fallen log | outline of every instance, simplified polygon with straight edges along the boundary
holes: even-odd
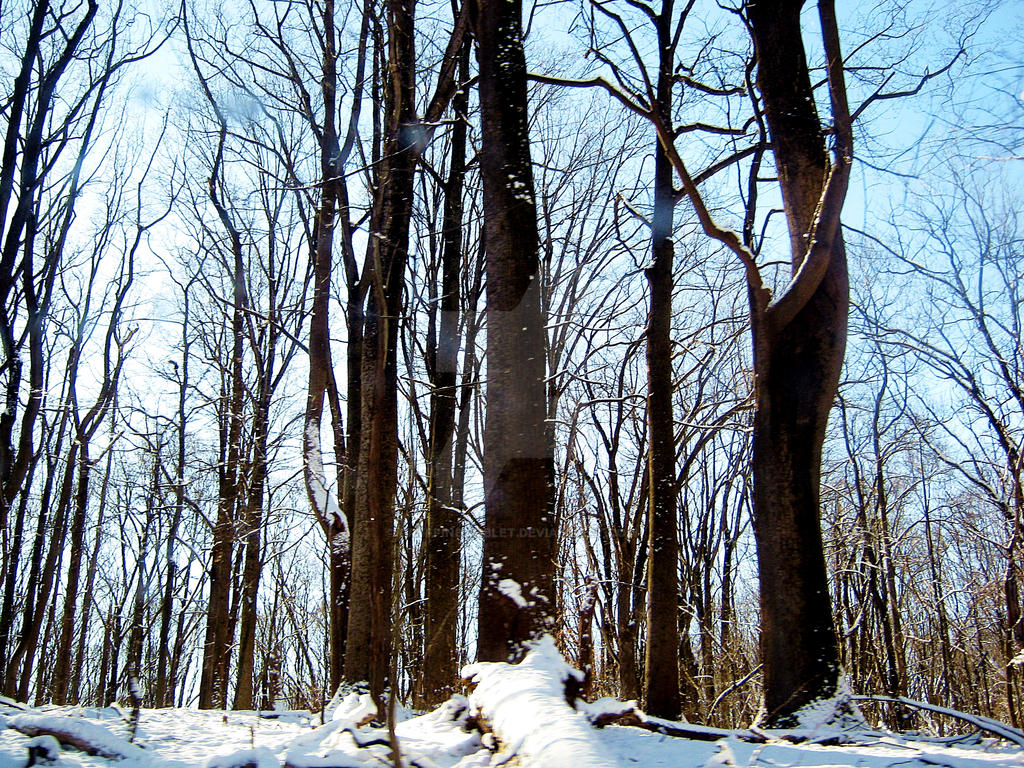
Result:
[[[469,665],[463,669],[463,675],[473,687],[469,699],[477,726],[492,732],[499,749],[510,761],[514,756],[522,768],[564,768],[575,765],[591,768],[621,768],[618,760],[601,741],[598,733],[585,714],[569,705],[570,693],[579,689],[584,677],[564,661],[551,638],[547,636],[537,642],[519,664],[486,662]]]
[[[103,727],[79,718],[37,714],[22,714],[6,718],[6,726],[30,737],[48,735],[54,737],[60,744],[94,756],[140,762],[149,760],[150,754],[144,750],[113,734]]]

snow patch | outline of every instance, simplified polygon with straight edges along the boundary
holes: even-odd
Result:
[[[253,749],[241,750],[225,755],[211,757],[204,764],[204,768],[280,768],[281,763],[269,749],[262,747]]]
[[[349,533],[345,516],[341,511],[335,497],[328,491],[322,459],[322,453],[318,422],[308,421],[304,430],[304,466],[306,482],[315,507],[315,513],[326,517],[335,516],[346,540],[338,542],[338,546],[348,546]]]
[[[853,696],[845,679],[838,686],[834,696],[813,701],[799,710],[795,715],[797,723],[794,733],[807,732],[812,738],[819,737],[825,732],[848,732],[852,730],[868,730],[868,724],[854,701]]]
[[[498,591],[514,603],[521,608],[526,608],[533,604],[525,599],[522,594],[521,585],[513,579],[505,578],[499,581],[497,585]]]
[[[33,756],[36,761],[51,762],[55,762],[60,758],[61,750],[61,746],[57,739],[50,735],[42,735],[33,738],[28,741],[27,746],[29,753]]]
[[[705,764],[705,768],[736,768],[739,764],[734,753],[729,741],[724,740],[718,743],[718,750]]]
[[[613,720],[637,709],[637,702],[633,700],[625,702],[609,697],[603,697],[590,703],[580,700],[576,702],[576,708],[585,714],[591,722],[599,726],[605,722]]]
[[[337,705],[330,720],[337,722],[338,721],[357,727],[367,724],[377,716],[377,708],[369,694],[352,691]]]

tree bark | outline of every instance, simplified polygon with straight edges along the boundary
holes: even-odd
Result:
[[[506,661],[523,657],[525,644],[553,627],[555,528],[553,481],[554,465],[547,438],[547,404],[544,319],[542,315],[538,233],[534,187],[529,144],[525,60],[522,37],[520,0],[480,0],[477,7],[476,30],[482,133],[481,166],[484,196],[484,237],[486,253],[487,382],[484,445],[485,526],[483,548],[483,575],[479,601],[478,658],[485,661]]]
[[[422,706],[432,707],[446,700],[455,689],[458,681],[457,646],[459,575],[461,556],[461,517],[453,502],[453,441],[456,415],[458,354],[460,343],[460,277],[463,259],[462,238],[462,203],[466,158],[468,90],[462,87],[453,98],[454,124],[452,130],[449,174],[444,192],[442,272],[438,337],[428,351],[428,372],[431,380],[430,431],[428,446],[428,510],[424,535],[425,573],[424,656],[418,696]],[[459,83],[468,81],[470,44],[466,41],[460,54]]]
[[[646,338],[646,358],[648,373],[647,419],[650,438],[648,453],[649,492],[648,505],[650,542],[647,587],[647,615],[648,633],[645,662],[644,699],[646,711],[655,716],[676,719],[680,715],[678,597],[678,543],[675,430],[672,399],[672,350],[671,335],[674,245],[672,240],[674,197],[672,186],[672,167],[662,143],[657,140],[655,149],[654,209],[652,219],[652,265],[644,271],[651,291]],[[655,107],[666,125],[671,125],[674,48],[672,41],[672,1],[665,0],[655,22],[659,48],[659,64]]]
[[[244,511],[241,516],[244,526],[245,556],[242,568],[241,591],[241,612],[239,624],[238,655],[234,709],[249,710],[253,708],[253,684],[259,584],[262,566],[262,545],[263,511],[267,474],[268,433],[272,386],[269,378],[274,373],[270,366],[263,371],[253,428],[253,453],[250,468],[249,488]],[[269,346],[273,357],[273,341]]]
[[[397,346],[412,205],[416,142],[414,16],[414,0],[388,0],[386,7],[389,36],[388,64],[389,81],[385,99],[386,137],[375,198],[365,270],[369,285],[363,329],[361,379],[361,435],[355,493],[351,585],[344,674],[348,681],[368,681],[380,718],[385,717],[384,696],[390,678],[394,518],[394,500],[397,481],[398,430],[397,415]]]
[[[70,532],[69,560],[60,631],[54,669],[54,676],[51,697],[54,704],[62,705],[69,702],[68,695],[70,680],[76,609],[84,545],[85,521],[88,504],[88,478],[90,467],[88,439],[81,439],[78,461],[78,485],[76,493],[75,511],[72,520]]]
[[[222,462],[218,480],[218,505],[211,550],[210,587],[203,665],[200,686],[199,707],[204,709],[225,707],[230,663],[232,632],[230,603],[236,516],[243,479],[241,469],[241,442],[245,385],[243,375],[244,326],[247,304],[244,261],[240,234],[231,221],[217,191],[219,170],[227,124],[221,119],[220,143],[209,183],[209,195],[229,236],[233,263],[231,274],[233,287],[230,333],[231,346],[227,369],[224,373],[220,434]]]
[[[27,701],[32,675],[32,671],[43,625],[44,616],[54,584],[56,571],[64,546],[67,529],[67,516],[74,484],[74,470],[77,464],[78,446],[73,441],[67,455],[49,536],[46,535],[46,507],[41,505],[28,582],[28,593],[25,601],[21,635],[8,663],[5,675],[5,695],[15,696],[22,701]],[[44,559],[43,550],[47,540],[49,544]],[[50,472],[56,472],[56,465]]]
[[[174,508],[168,532],[165,551],[166,573],[161,609],[161,622],[159,631],[156,688],[154,698],[156,707],[173,707],[175,681],[170,673],[171,655],[170,638],[173,615],[175,582],[177,571],[175,556],[175,546],[178,528],[184,514],[185,498],[185,476],[187,421],[186,405],[190,378],[191,343],[188,330],[190,314],[190,291],[192,281],[183,286],[181,340],[181,364],[177,371],[178,381],[176,462],[174,488]]]
[[[825,210],[826,183],[832,181],[822,128],[815,108],[800,26],[801,0],[774,2],[748,0],[746,6],[758,63],[757,83],[762,97],[790,235],[794,283],[763,313],[756,310],[760,298],[752,289],[755,383],[755,416],[752,444],[754,530],[757,542],[762,623],[761,646],[764,665],[764,724],[777,727],[794,725],[796,712],[813,701],[835,695],[840,677],[838,646],[831,608],[820,523],[820,470],[825,428],[836,393],[845,349],[849,294],[846,257],[837,210]],[[797,292],[801,268],[814,254],[827,261],[816,285],[805,280]],[[835,112],[838,99],[845,107],[845,92],[841,78],[841,60],[831,62],[829,83]],[[844,146],[834,171],[848,176],[849,146]],[[839,138],[847,139],[848,112],[835,114]],[[841,207],[845,186],[830,204]],[[837,53],[826,43],[831,59]]]

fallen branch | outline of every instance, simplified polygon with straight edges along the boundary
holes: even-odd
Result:
[[[637,709],[634,702],[623,703],[608,699],[603,699],[591,704],[580,704],[581,708],[587,715],[591,723],[597,728],[613,725],[639,728],[668,736],[703,741],[716,741],[730,737],[751,743],[762,744],[768,742],[768,737],[762,732],[751,730],[731,730],[714,728],[652,717]]]
[[[853,698],[858,701],[866,701],[896,703],[912,708],[944,715],[967,723],[983,731],[990,733],[1024,748],[1024,732],[1004,723],[978,715],[974,715],[943,707],[902,697],[894,697],[879,695],[871,696],[857,696]]]
[[[28,712],[32,711],[31,708],[8,697],[4,696],[0,696],[0,706],[8,707],[22,711]]]

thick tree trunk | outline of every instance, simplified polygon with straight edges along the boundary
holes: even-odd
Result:
[[[762,622],[761,644],[764,667],[764,724],[783,727],[795,723],[794,714],[807,703],[836,694],[840,674],[838,646],[832,615],[821,533],[819,496],[821,457],[826,425],[836,393],[845,349],[849,292],[845,251],[836,210],[833,235],[817,230],[821,243],[811,241],[820,216],[831,212],[818,209],[830,174],[822,128],[817,114],[801,35],[800,14],[803,0],[770,3],[751,0],[746,4],[758,62],[758,79],[788,222],[794,275],[810,256],[812,246],[823,247],[827,262],[819,282],[790,318],[777,312],[773,303],[763,315],[754,311],[755,419],[752,444],[754,532],[757,539]],[[834,105],[846,96],[829,71]],[[794,295],[789,289],[778,305]]]
[[[635,700],[640,698],[640,687],[637,666],[636,640],[637,628],[634,614],[633,597],[634,592],[632,572],[620,572],[620,579],[616,587],[616,629],[618,662],[617,666],[618,674],[619,697],[625,700]]]
[[[753,438],[754,526],[758,547],[762,618],[762,656],[765,664],[765,721],[783,726],[793,712],[819,698],[834,695],[839,677],[838,649],[831,609],[819,516],[820,461],[825,425],[837,386],[843,346],[832,309],[842,305],[838,291],[821,297],[825,306],[811,307],[784,331],[757,367],[766,374],[761,378]],[[820,334],[821,323],[827,322],[828,334]],[[823,308],[830,317],[827,321],[819,313]]]
[[[539,239],[528,131],[525,58],[523,51],[520,0],[480,0],[476,22],[482,130],[481,168],[484,196],[484,226],[487,284],[487,379],[484,454],[485,527],[483,549],[483,573],[479,605],[478,658],[487,662],[522,658],[525,643],[553,627],[555,528],[552,481],[554,468],[547,439],[545,329],[541,306]]]
[[[15,527],[10,550],[12,554],[5,568],[5,580],[3,586],[3,598],[0,607],[0,671],[5,671],[8,659],[7,652],[14,635],[15,591],[17,586],[21,552],[24,540],[29,494],[20,494],[15,521]],[[26,478],[26,484],[31,485],[36,464],[32,466]],[[0,681],[0,691],[6,691],[6,681]]]
[[[121,616],[120,612],[111,611],[108,617],[107,631],[105,635],[105,647],[110,649],[107,676],[101,677],[99,691],[99,706],[106,707],[117,700],[118,687],[120,679],[119,665],[121,642],[122,644]]]
[[[594,666],[595,658],[594,647],[593,626],[598,594],[598,583],[589,583],[579,612],[578,631],[578,666],[584,677],[580,692],[580,697],[586,700],[591,699],[594,679]]]
[[[222,693],[227,679],[230,648],[230,639],[228,635],[234,531],[234,498],[227,478],[222,478],[217,517],[214,527],[210,569],[210,591],[208,601],[204,653],[198,704],[201,709],[223,708],[226,704]],[[227,474],[227,468],[221,470],[222,474]]]

